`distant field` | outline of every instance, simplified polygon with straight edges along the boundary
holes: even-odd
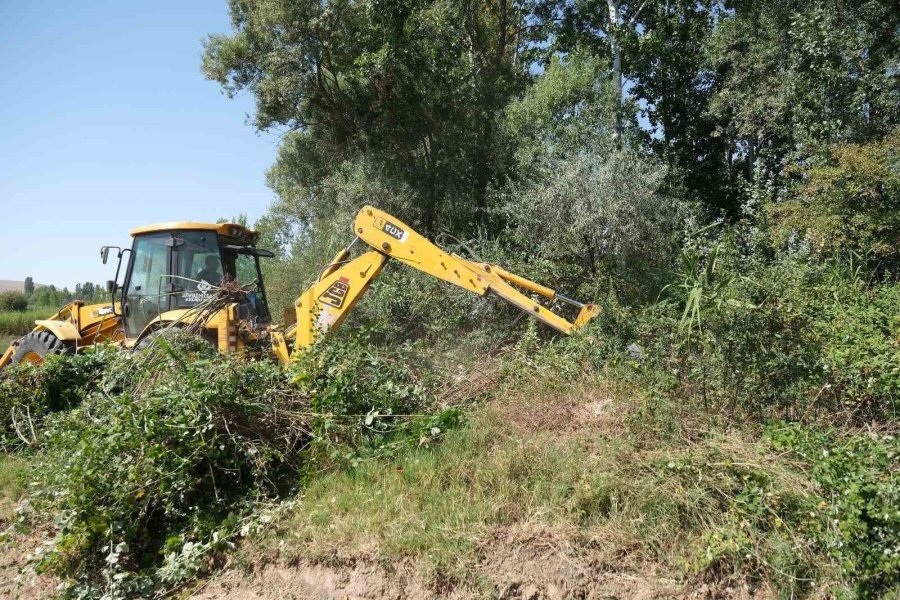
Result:
[[[7,291],[24,291],[24,281],[0,280],[0,293]],[[40,287],[45,284],[35,283],[35,287]]]
[[[0,347],[4,347],[9,343],[7,339],[4,344],[4,338],[9,336],[18,337],[30,331],[34,326],[34,321],[38,319],[44,319],[54,314],[59,309],[50,307],[32,309],[25,312],[0,312]]]
[[[24,291],[24,282],[18,281],[4,280],[0,280],[0,292],[11,291]]]

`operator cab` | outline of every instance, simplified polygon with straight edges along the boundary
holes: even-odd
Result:
[[[138,337],[151,322],[162,314],[174,310],[194,308],[213,298],[219,286],[226,281],[236,282],[246,293],[240,310],[259,325],[271,322],[258,257],[272,257],[272,252],[255,248],[258,233],[240,225],[231,223],[215,224],[180,222],[141,227],[130,232],[134,240],[127,266],[120,299],[124,318],[126,337],[132,339]]]

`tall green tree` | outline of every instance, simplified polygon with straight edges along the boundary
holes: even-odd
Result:
[[[724,3],[725,10],[709,42],[710,65],[719,80],[709,112],[722,124],[720,134],[733,141],[733,153],[743,165],[743,173],[749,181],[761,176],[775,179],[774,192],[786,188],[780,180],[784,164],[791,157],[808,155],[822,144],[866,142],[885,135],[900,117],[900,5],[889,0],[865,0],[854,4],[839,0],[740,0]]]
[[[490,186],[503,176],[511,154],[497,139],[497,113],[528,81],[528,66],[520,57],[531,30],[525,20],[530,8],[514,0],[475,2],[468,0],[377,0],[321,2],[310,0],[231,0],[229,4],[234,33],[210,37],[205,47],[204,72],[232,94],[246,89],[256,96],[255,126],[261,130],[276,129],[285,131],[276,163],[270,173],[270,182],[299,228],[333,214],[336,206],[321,190],[322,182],[348,168],[346,163],[357,163],[373,177],[384,178],[410,191],[403,206],[394,207],[403,217],[430,232],[445,224],[459,230],[485,221]]]
[[[534,17],[551,26],[546,28],[548,47],[552,52],[566,54],[574,52],[587,52],[603,60],[608,66],[607,86],[612,98],[615,109],[612,113],[612,138],[618,141],[622,136],[627,116],[633,109],[624,93],[625,81],[631,69],[624,49],[642,30],[640,18],[649,0],[542,0],[536,7]]]
[[[706,48],[722,15],[719,3],[715,1],[671,0],[664,2],[652,2],[643,7],[639,16],[641,34],[628,38],[625,51],[633,84],[629,91],[639,105],[649,127],[645,132],[645,142],[654,153],[664,158],[670,166],[671,181],[683,186],[688,194],[727,214],[735,214],[739,203],[737,173],[734,163],[733,141],[720,134],[727,120],[710,113],[709,106],[719,86],[717,73],[709,67]]]

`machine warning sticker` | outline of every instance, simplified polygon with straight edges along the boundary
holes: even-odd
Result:
[[[114,314],[113,306],[105,306],[91,313],[91,317],[97,317],[109,315]]]
[[[408,237],[408,233],[400,227],[388,221],[381,219],[377,219],[376,224],[380,229],[392,237],[404,243]]]
[[[321,303],[326,304],[335,308],[341,308],[349,290],[349,280],[345,277],[341,277],[333,283],[320,295],[318,299]]]

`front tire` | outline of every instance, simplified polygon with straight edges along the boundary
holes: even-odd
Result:
[[[11,363],[16,364],[23,363],[42,364],[46,356],[52,354],[61,354],[65,352],[67,348],[65,344],[60,340],[50,331],[41,331],[37,332],[31,332],[22,337],[18,342],[16,349],[11,359]]]

